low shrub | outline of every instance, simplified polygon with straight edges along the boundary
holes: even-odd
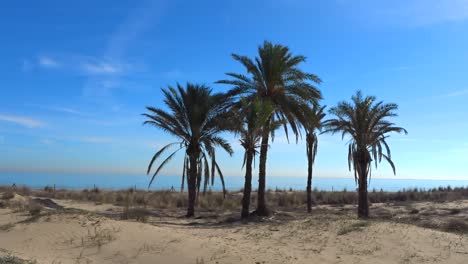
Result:
[[[9,200],[13,198],[14,198],[15,194],[16,193],[10,190],[6,190],[8,191],[4,191],[2,194],[2,197],[0,197],[4,200]]]
[[[468,233],[468,225],[466,222],[466,221],[459,219],[450,219],[446,224],[445,222],[444,228],[446,231],[453,232]]]

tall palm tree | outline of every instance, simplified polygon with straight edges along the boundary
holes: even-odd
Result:
[[[234,114],[238,117],[234,119],[237,124],[235,132],[240,135],[240,142],[244,150],[243,168],[245,165],[245,178],[242,203],[241,217],[246,219],[249,215],[249,211],[252,185],[252,166],[255,156],[258,152],[257,150],[260,146],[260,142],[262,133],[263,125],[270,117],[274,109],[271,104],[267,104],[255,97],[252,103],[244,97],[233,109]]]
[[[154,163],[161,154],[172,147],[177,147],[159,166],[154,173],[148,186],[148,189],[160,171],[174,156],[179,150],[184,149],[185,153],[183,165],[182,182],[181,189],[187,176],[188,194],[188,204],[187,217],[194,217],[196,196],[199,191],[203,175],[204,179],[205,190],[211,175],[211,184],[213,184],[216,170],[220,177],[224,191],[224,181],[222,173],[215,158],[215,147],[220,147],[232,156],[233,151],[229,143],[218,135],[224,130],[227,116],[226,106],[229,104],[229,98],[222,94],[212,94],[211,89],[203,85],[187,83],[185,88],[178,84],[176,88],[170,86],[166,89],[162,89],[164,96],[164,102],[170,111],[167,111],[153,107],[147,107],[148,113],[143,114],[147,119],[144,124],[152,125],[178,138],[178,142],[170,143],[159,150],[152,158],[149,164],[147,172],[149,174]],[[210,171],[210,164],[209,159],[211,162],[211,174]]]
[[[342,138],[346,135],[352,137],[349,143],[348,158],[349,170],[354,169],[354,174],[355,180],[358,185],[358,217],[366,219],[369,215],[369,209],[367,193],[367,184],[371,176],[371,162],[374,161],[376,167],[383,159],[389,163],[395,175],[395,166],[391,158],[390,149],[386,141],[388,134],[393,132],[408,134],[404,128],[395,126],[395,124],[387,120],[387,118],[398,116],[395,112],[399,107],[395,104],[385,104],[381,101],[376,103],[376,97],[372,96],[366,96],[365,98],[359,90],[352,98],[352,103],[346,102],[340,102],[337,106],[330,109],[330,114],[335,115],[337,118],[327,120],[325,125],[326,132],[337,133],[342,133]]]
[[[312,181],[313,167],[315,160],[317,152],[318,142],[317,131],[322,128],[323,118],[325,117],[324,108],[326,107],[319,107],[318,105],[314,105],[312,112],[307,121],[304,125],[306,132],[306,149],[308,164],[307,192],[307,211],[311,214],[312,206]]]
[[[257,215],[269,215],[265,199],[266,175],[266,164],[269,139],[271,131],[270,126],[274,121],[284,121],[284,127],[287,138],[288,136],[288,125],[298,139],[301,123],[305,122],[304,109],[308,109],[311,103],[316,103],[321,98],[321,94],[314,84],[319,84],[321,81],[316,75],[304,72],[297,67],[307,59],[303,56],[296,56],[292,55],[288,47],[266,41],[262,45],[258,47],[258,56],[253,59],[235,54],[231,56],[241,63],[246,69],[248,76],[242,74],[232,73],[226,73],[232,80],[221,80],[216,83],[220,83],[233,85],[233,88],[229,91],[228,95],[240,95],[253,98],[257,97],[266,102],[274,106],[274,112],[263,126],[260,150],[259,179],[257,209],[256,211]]]

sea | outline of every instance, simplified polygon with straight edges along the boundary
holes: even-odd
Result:
[[[57,189],[61,188],[72,189],[81,189],[97,187],[104,189],[124,189],[128,188],[147,189],[150,177],[146,175],[119,175],[97,174],[71,174],[49,173],[0,172],[0,185],[9,186],[14,184],[17,186],[25,185],[31,188],[41,188],[55,185]],[[395,191],[412,189],[417,188],[426,190],[441,187],[463,187],[468,188],[468,180],[439,180],[417,179],[400,179],[396,178],[390,179],[372,178],[369,185],[369,190],[384,191]],[[353,178],[332,178],[314,177],[312,181],[313,188],[326,191],[353,191],[357,188]],[[285,190],[305,190],[307,177],[288,177],[272,176],[267,178],[267,188],[274,190],[278,189]],[[149,189],[152,190],[162,190],[171,189],[180,190],[181,182],[181,176],[158,176]],[[225,178],[226,188],[231,191],[235,191],[240,190],[243,186],[243,177],[239,176],[229,176]],[[220,191],[222,188],[219,178],[216,178],[214,185],[209,187],[212,191]],[[254,177],[252,182],[254,191],[256,189],[258,178]]]

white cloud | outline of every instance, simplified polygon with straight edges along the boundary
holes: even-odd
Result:
[[[96,63],[84,63],[80,66],[85,73],[93,75],[106,74],[110,75],[115,74],[123,73],[127,67],[124,65],[106,62],[100,62]]]
[[[357,1],[343,0],[338,1],[346,13],[352,15],[369,24],[380,24],[406,26],[410,27],[431,25],[441,23],[463,21],[468,19],[468,0],[396,0],[392,1],[382,0],[361,0]],[[368,22],[372,19],[372,23]]]
[[[48,109],[54,111],[68,113],[70,114],[83,115],[83,113],[75,109],[66,107],[56,106],[46,106],[42,108]]]
[[[0,121],[10,122],[14,123],[30,128],[35,128],[40,127],[45,125],[43,122],[38,120],[27,117],[22,116],[8,115],[0,114]]]
[[[112,138],[104,137],[83,137],[85,138],[81,138],[80,141],[88,143],[107,143],[112,142]]]
[[[453,91],[453,92],[445,94],[445,95],[442,96],[444,97],[454,97],[458,96],[467,95],[468,93],[468,89],[464,89],[464,90]]]
[[[38,64],[46,68],[56,68],[60,66],[60,63],[54,59],[50,57],[44,56],[39,56],[38,59]]]

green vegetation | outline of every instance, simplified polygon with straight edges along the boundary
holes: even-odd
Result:
[[[204,192],[205,192],[211,176],[211,184],[214,183],[215,172],[217,171],[219,175],[224,189],[224,181],[222,173],[215,159],[215,148],[220,147],[232,156],[233,151],[229,143],[218,135],[228,128],[224,126],[226,125],[228,116],[229,97],[223,94],[212,94],[211,89],[205,86],[192,84],[188,83],[185,88],[178,84],[177,88],[171,87],[162,90],[164,94],[165,98],[164,102],[171,112],[167,112],[161,109],[152,107],[146,107],[150,114],[143,114],[149,119],[143,123],[157,127],[181,140],[178,142],[170,143],[162,148],[154,155],[149,164],[147,172],[150,173],[153,164],[160,155],[171,147],[179,147],[167,157],[159,166],[153,175],[149,184],[151,185],[159,171],[170,161],[179,150],[184,149],[185,153],[183,164],[182,180],[181,189],[183,189],[185,178],[187,178],[188,192],[188,204],[187,217],[193,217],[195,212],[195,205],[196,197],[200,190],[202,179],[204,176]],[[211,158],[211,162],[207,161]]]
[[[248,75],[233,73],[226,74],[233,79],[227,80],[221,80],[217,83],[232,85],[232,88],[227,95],[244,98],[253,103],[257,98],[266,104],[273,106],[273,111],[269,117],[263,125],[260,149],[259,168],[259,177],[258,194],[256,214],[260,216],[264,216],[269,214],[265,197],[266,183],[266,169],[267,155],[270,137],[274,130],[272,126],[274,122],[282,122],[287,138],[289,126],[298,140],[301,128],[308,118],[311,111],[311,105],[317,104],[321,97],[321,93],[314,84],[318,84],[322,81],[316,75],[304,72],[299,67],[307,59],[301,55],[293,55],[287,46],[280,45],[265,41],[262,45],[258,47],[258,56],[253,59],[248,57],[235,54],[231,56],[244,66]]]
[[[358,216],[366,219],[369,215],[368,192],[367,188],[371,175],[371,162],[374,161],[377,169],[378,163],[384,159],[389,163],[395,174],[395,166],[391,159],[390,149],[386,141],[388,134],[393,132],[400,133],[407,133],[405,129],[397,126],[385,118],[397,116],[395,112],[399,107],[395,104],[385,104],[381,101],[376,103],[376,97],[372,96],[364,97],[359,90],[352,98],[352,103],[346,102],[340,102],[337,106],[330,109],[330,113],[337,118],[325,121],[326,132],[335,133],[340,133],[344,136],[347,135],[351,137],[351,141],[349,142],[348,159],[349,170],[353,169],[356,182],[358,186],[359,199],[358,204]]]
[[[9,255],[1,256],[0,257],[0,264],[35,264],[38,262],[34,261],[24,260],[12,255],[8,254]]]
[[[349,168],[354,170],[355,180],[359,188],[358,211],[359,217],[368,217],[369,212],[367,183],[371,176],[371,161],[375,160],[375,167],[383,159],[389,163],[395,172],[395,167],[391,159],[389,147],[385,140],[391,132],[406,133],[405,129],[396,126],[385,118],[396,116],[397,105],[376,102],[376,97],[370,96],[364,97],[359,90],[352,98],[352,103],[342,102],[328,111],[337,118],[325,121],[324,107],[318,106],[322,96],[316,85],[322,83],[318,76],[303,71],[299,68],[307,59],[301,55],[293,55],[288,47],[266,41],[258,49],[258,55],[253,59],[246,56],[232,54],[233,58],[245,67],[246,75],[239,73],[225,73],[230,79],[221,80],[216,83],[231,85],[231,89],[224,94],[211,95],[211,90],[204,86],[188,84],[186,88],[181,87],[164,89],[165,103],[170,112],[148,106],[149,114],[143,114],[149,119],[144,123],[153,125],[180,139],[180,141],[166,145],[153,156],[148,168],[149,173],[155,160],[170,147],[179,146],[177,150],[170,154],[159,166],[151,179],[150,185],[160,170],[181,149],[185,149],[185,156],[183,160],[182,191],[186,176],[189,189],[187,217],[194,216],[194,209],[203,176],[204,194],[210,178],[209,157],[211,161],[211,183],[213,184],[215,169],[218,171],[225,191],[223,176],[215,159],[215,147],[220,147],[232,155],[232,149],[226,141],[217,135],[225,130],[240,135],[240,142],[244,150],[245,181],[243,193],[241,216],[246,219],[250,214],[249,210],[251,199],[252,181],[252,163],[259,147],[259,182],[258,186],[256,215],[261,216],[269,215],[266,197],[266,166],[269,143],[276,129],[282,126],[289,141],[289,130],[294,134],[297,142],[303,130],[305,131],[308,168],[307,189],[307,211],[311,212],[312,202],[312,175],[318,144],[317,132],[325,125],[325,132],[341,133],[350,137],[348,158]]]
[[[307,120],[304,126],[306,131],[306,149],[308,165],[307,191],[307,210],[310,214],[312,210],[312,181],[313,167],[317,153],[318,144],[318,140],[317,136],[316,131],[322,129],[323,119],[325,117],[324,110],[325,107],[319,107],[315,104],[311,116]]]

